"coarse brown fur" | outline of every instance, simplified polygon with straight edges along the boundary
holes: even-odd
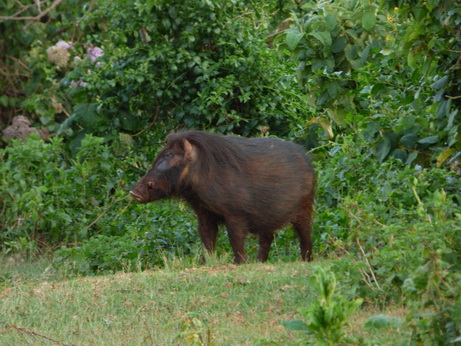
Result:
[[[275,231],[291,222],[300,240],[301,255],[304,260],[312,260],[311,225],[314,200],[315,174],[309,159],[302,147],[279,139],[269,138],[246,138],[231,136],[222,136],[196,131],[187,131],[170,134],[167,138],[167,143],[155,160],[152,167],[140,181],[133,187],[131,194],[139,203],[145,203],[168,197],[178,197],[187,201],[198,215],[198,230],[205,248],[210,252],[214,250],[217,237],[218,225],[222,223],[226,226],[236,263],[246,262],[246,254],[244,246],[245,236],[248,232],[256,234],[259,238],[258,260],[266,262]]]

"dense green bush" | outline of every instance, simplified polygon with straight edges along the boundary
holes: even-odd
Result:
[[[119,234],[109,233],[110,228],[103,233],[87,239],[81,243],[70,248],[63,246],[56,252],[55,267],[73,274],[88,275],[111,273],[119,270],[132,271],[164,266],[165,259],[173,256],[192,257],[199,256],[200,250],[200,242],[196,227],[196,221],[189,210],[181,208],[176,201],[166,201],[148,205],[140,205],[136,203],[132,203],[126,206],[125,212],[117,217],[117,225],[123,233]]]
[[[349,133],[361,130],[372,147],[375,156],[380,162],[390,157],[398,158],[411,165],[415,160],[427,166],[430,159],[437,160],[439,165],[455,155],[461,148],[459,129],[459,101],[461,70],[459,64],[460,35],[458,29],[461,19],[459,6],[451,0],[419,2],[411,0],[374,2],[368,0],[319,1],[302,1],[292,16],[292,26],[277,38],[282,50],[289,49],[298,63],[297,75],[299,83],[306,90],[311,106],[315,107],[318,117],[314,122],[322,127],[331,139],[337,133]]]
[[[363,298],[366,304],[380,304],[384,307],[393,302],[404,303],[410,311],[403,322],[413,331],[411,337],[414,342],[436,342],[446,344],[458,339],[461,334],[461,325],[458,317],[459,313],[461,244],[461,217],[460,211],[461,176],[437,168],[427,169],[420,167],[410,168],[399,160],[391,160],[381,164],[360,152],[362,147],[347,146],[347,139],[341,149],[328,152],[329,162],[322,164],[319,186],[319,197],[316,220],[319,252],[343,254],[343,258],[335,262],[335,272],[340,274],[342,284],[349,295]],[[394,321],[389,316],[386,323]]]
[[[69,154],[60,138],[53,138],[48,144],[36,137],[32,136],[25,141],[13,141],[12,145],[0,151],[3,163],[0,167],[1,182],[0,187],[0,197],[2,212],[0,238],[7,248],[19,237],[50,245],[59,243],[76,242],[86,238],[98,230],[97,221],[106,214],[107,210],[122,199],[124,195],[121,184],[120,162],[114,161],[114,157],[109,147],[102,143],[104,139],[88,136],[84,139],[79,151],[74,159],[69,159]]]
[[[117,135],[119,131],[134,133],[148,127],[151,122],[165,132],[174,128],[211,128],[219,132],[232,132],[247,135],[258,133],[258,129],[267,125],[274,134],[287,135],[294,124],[300,121],[301,115],[305,116],[305,103],[297,91],[296,83],[290,65],[282,64],[264,41],[264,28],[258,25],[257,11],[265,5],[254,2],[232,2],[216,0],[212,1],[185,1],[173,4],[167,1],[149,1],[133,5],[124,1],[101,1],[98,8],[88,16],[91,22],[101,21],[107,31],[96,43],[102,47],[104,55],[98,59],[100,65],[86,74],[87,65],[69,73],[62,81],[64,87],[82,78],[87,83],[82,92],[86,93],[87,103],[79,105],[65,125],[78,124],[86,131]],[[247,13],[248,7],[254,8]]]
[[[265,41],[268,26],[285,10],[278,2],[261,3],[254,1],[228,2],[220,0],[206,1],[188,1],[175,4],[165,1],[149,1],[141,3],[129,3],[122,1],[97,1],[73,0],[62,4],[50,11],[43,21],[0,20],[0,31],[8,32],[0,58],[6,61],[7,78],[0,77],[0,85],[9,91],[0,98],[1,114],[8,114],[0,124],[6,126],[14,114],[24,114],[37,126],[46,127],[50,132],[68,136],[72,139],[71,146],[77,147],[86,132],[110,139],[118,138],[120,133],[143,134],[135,144],[146,145],[145,137],[155,140],[158,133],[162,139],[171,128],[213,128],[219,132],[231,132],[249,135],[267,131],[266,125],[273,134],[286,135],[309,114],[304,97],[299,93],[293,72],[294,65],[281,62]],[[10,3],[0,14],[12,18],[18,13],[28,16],[40,15],[40,10],[32,4],[25,9]]]

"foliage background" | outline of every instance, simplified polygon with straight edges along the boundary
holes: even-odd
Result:
[[[183,203],[168,201],[142,207],[125,198],[130,187],[148,167],[169,131],[183,127],[250,136],[277,136],[303,144],[314,156],[318,173],[318,183],[314,241],[318,258],[345,257],[334,265],[347,295],[364,297],[364,304],[402,302],[410,309],[406,322],[412,329],[413,342],[430,339],[442,343],[455,343],[460,341],[460,259],[461,148],[460,139],[461,65],[460,4],[454,0],[416,0],[266,1],[187,0],[176,4],[162,0],[138,2],[73,0],[20,3],[12,0],[0,0],[0,127],[5,131],[16,115],[24,115],[39,132],[24,140],[12,140],[5,133],[0,151],[0,249],[5,255],[53,252],[56,266],[83,275],[149,268],[164,265],[166,256],[194,257],[200,252],[193,214]],[[297,259],[297,250],[291,229],[279,232],[271,254],[272,261]],[[218,252],[225,255],[230,245],[221,233]],[[257,246],[251,238],[248,245],[253,255]]]

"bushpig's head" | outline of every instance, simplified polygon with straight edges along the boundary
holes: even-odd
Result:
[[[197,154],[196,149],[186,138],[181,140],[168,142],[166,147],[161,151],[155,160],[151,168],[133,187],[130,193],[133,198],[140,203],[146,203],[169,197],[175,195],[178,191],[183,180],[188,173],[190,164],[192,164],[196,158]]]

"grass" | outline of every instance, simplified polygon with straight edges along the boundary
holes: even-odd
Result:
[[[53,343],[80,345],[127,345],[216,344],[220,345],[293,344],[305,335],[300,332],[289,331],[282,326],[281,321],[301,318],[296,309],[307,306],[316,296],[308,282],[314,264],[299,262],[276,263],[271,265],[256,263],[237,266],[213,261],[206,266],[183,268],[178,261],[169,262],[167,269],[134,273],[118,273],[113,275],[64,279],[49,269],[49,261],[42,260],[37,263],[10,263],[3,259],[0,263],[0,345],[49,345]],[[392,314],[400,318],[404,313],[398,306],[383,312],[370,306],[358,312],[348,330],[352,334],[361,336],[368,342],[376,344],[392,344],[403,338],[404,332],[392,329],[380,330],[379,335],[365,331],[363,325],[368,317],[380,313]],[[324,265],[327,261],[319,261],[314,265]]]

